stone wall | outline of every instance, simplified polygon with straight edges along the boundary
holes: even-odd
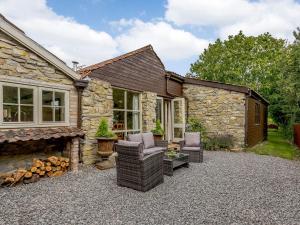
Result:
[[[157,95],[156,93],[148,92],[143,92],[142,95],[142,128],[143,132],[148,132],[155,128],[156,112],[155,110],[156,106],[156,101]]]
[[[244,147],[245,141],[245,94],[221,89],[202,86],[198,85],[184,84],[183,93],[188,102],[188,114],[190,118],[192,117],[200,119],[204,124],[208,132],[208,135],[219,134],[229,134],[233,135],[234,139],[235,148],[240,148]]]
[[[43,86],[44,85],[48,87],[51,86],[54,88],[61,87],[61,88],[65,87],[70,90],[70,123],[73,127],[77,125],[77,97],[78,97],[76,89],[73,84],[73,81],[66,75],[62,72],[34,53],[11,38],[1,31],[0,32],[0,81],[6,81],[22,83],[26,84]]]
[[[85,132],[85,137],[82,148],[82,159],[85,164],[90,164],[95,163],[98,157],[97,154],[97,141],[95,135],[99,125],[100,118],[104,117],[108,119],[111,128],[112,127],[113,107],[113,103],[112,88],[110,84],[106,82],[94,79],[91,79],[89,83],[87,88],[83,91],[82,102],[82,128]]]

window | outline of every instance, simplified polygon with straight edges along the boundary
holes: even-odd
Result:
[[[68,103],[68,91],[44,88],[35,86],[6,83],[0,82],[0,125],[7,127],[15,127],[14,123],[24,127],[49,125],[52,124],[59,125],[57,124],[65,125],[68,121],[69,106]]]
[[[255,124],[259,125],[260,123],[260,104],[256,103],[255,104]]]
[[[3,88],[3,122],[13,122],[17,123],[24,122],[33,122],[34,120],[34,89],[30,88],[26,88],[13,86],[9,86],[3,85],[2,90]]]
[[[162,125],[164,121],[163,120],[163,98],[157,98],[156,101],[156,109],[155,107],[156,113],[156,120],[159,120],[161,123]]]
[[[65,120],[65,93],[63,92],[52,91],[46,90],[42,90],[42,121],[45,122],[64,122]]]
[[[118,135],[118,137],[123,139],[130,133],[140,133],[140,110],[139,93],[124,90],[118,89],[113,89],[113,128],[114,132]]]

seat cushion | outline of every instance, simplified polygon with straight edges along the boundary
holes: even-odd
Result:
[[[200,147],[185,147],[187,146],[184,147],[180,150],[193,151],[200,151]]]
[[[162,151],[164,151],[164,148],[162,147],[151,147],[153,148],[144,149],[143,151],[144,155],[147,155]]]
[[[200,132],[186,132],[185,135],[185,143],[184,145],[188,147],[196,147],[200,146]]]
[[[142,143],[143,141],[142,136],[139,132],[139,134],[129,134],[128,137],[128,141],[137,142]]]
[[[144,146],[145,150],[146,149],[150,148],[155,147],[154,137],[152,133],[150,132],[146,133],[142,133],[142,138]]]

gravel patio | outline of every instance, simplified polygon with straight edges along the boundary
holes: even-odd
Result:
[[[115,169],[104,171],[100,171],[91,167],[86,167],[77,175],[69,173],[61,177],[42,180],[37,183],[10,188],[0,189],[1,200],[0,205],[0,224],[40,224],[131,224],[248,224],[300,224],[300,161],[290,161],[278,158],[247,153],[205,152],[204,164],[191,164],[189,168],[182,168],[176,171],[173,177],[165,177],[164,183],[148,192],[144,193],[116,186]]]

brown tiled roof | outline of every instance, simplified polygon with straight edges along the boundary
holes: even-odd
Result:
[[[103,61],[99,63],[88,66],[79,70],[79,74],[80,73],[82,78],[83,78],[90,74],[90,72],[94,70],[115,62],[126,58],[142,52],[150,49],[150,50],[154,51],[152,45],[148,45],[143,47],[127,53],[116,57],[108,60]],[[164,66],[161,60],[156,54],[155,52],[154,52],[157,57],[163,66],[164,68]]]
[[[48,139],[52,138],[69,137],[84,136],[84,132],[81,130],[75,127],[60,127],[58,128],[38,128],[14,129],[0,130],[0,143],[7,142],[12,143],[10,142],[25,141],[33,140]]]

